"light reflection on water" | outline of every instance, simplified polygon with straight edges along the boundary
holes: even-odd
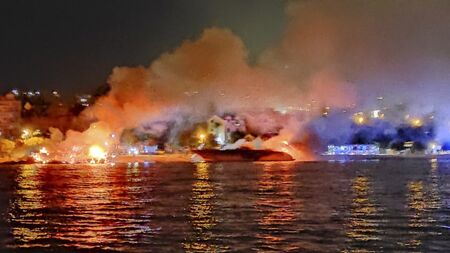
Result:
[[[209,174],[210,164],[206,163],[197,163],[194,174],[195,179],[192,185],[192,192],[191,203],[189,213],[190,221],[194,232],[188,242],[184,243],[185,252],[216,252],[220,249],[212,240],[212,233],[211,229],[216,225],[216,220],[213,213],[213,208],[214,189],[210,182]]]
[[[370,187],[371,182],[370,182],[368,177],[362,176],[358,176],[353,180],[352,187],[353,195],[351,207],[351,216],[349,219],[349,228],[347,234],[347,236],[357,242],[361,242],[376,241],[382,239],[378,236],[379,232],[379,226],[377,216],[378,211],[371,197],[373,193]]]
[[[41,166],[31,165],[1,168],[0,186],[3,196],[0,200],[0,252],[6,250],[40,252],[44,251],[63,252],[85,251],[156,252],[226,252],[230,251],[281,252],[369,252],[392,251],[417,252],[448,252],[450,236],[450,164],[435,161],[413,160],[409,161],[383,161],[372,163],[290,163],[156,164],[147,166],[131,163],[124,166]]]
[[[283,233],[295,233],[299,231],[292,231],[291,223],[295,222],[296,216],[294,208],[300,208],[294,196],[294,173],[291,171],[295,169],[285,164],[278,164],[268,163],[263,165],[262,171],[258,181],[258,198],[256,201],[256,208],[261,215],[258,224],[260,232],[256,234],[256,238],[260,238],[259,246],[260,252],[285,252],[298,249],[298,247],[286,240],[289,239]],[[284,231],[281,233],[274,233],[274,231]]]
[[[73,168],[70,172],[76,172],[76,175],[62,176],[56,176],[58,168],[42,168],[32,165],[23,167],[19,170],[17,196],[11,214],[12,233],[19,246],[24,248],[37,247],[49,247],[48,238],[56,239],[62,246],[84,249],[92,249],[104,244],[103,249],[121,249],[120,244],[125,241],[132,242],[141,235],[152,229],[145,219],[138,218],[140,208],[145,201],[138,200],[135,196],[139,191],[139,187],[126,184],[127,180],[132,180],[128,173],[131,168],[127,168],[125,179],[115,173],[114,169],[109,169],[103,166],[91,166],[87,168]],[[143,215],[144,218],[151,213]]]
[[[34,165],[26,165],[19,171],[18,180],[18,186],[17,193],[18,197],[13,208],[18,211],[11,215],[11,222],[21,224],[21,226],[13,227],[12,232],[13,236],[24,243],[23,247],[46,247],[50,246],[49,244],[39,243],[40,239],[46,238],[47,235],[40,225],[45,224],[45,216],[38,211],[42,206],[42,193],[39,186],[43,182],[37,181],[37,174],[39,169]]]
[[[427,228],[431,226],[437,226],[437,222],[434,217],[430,215],[434,210],[439,209],[440,205],[439,187],[438,164],[436,160],[431,160],[428,177],[426,178],[409,181],[407,185],[408,195],[407,193],[409,213],[408,225],[410,229],[408,239],[403,245],[410,251],[419,252],[427,252],[427,250],[423,249],[423,239],[428,236],[441,235],[442,232],[438,231],[432,231],[428,232]]]

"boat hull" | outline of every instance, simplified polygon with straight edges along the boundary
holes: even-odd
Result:
[[[244,149],[224,150],[207,149],[203,150],[192,150],[192,152],[202,157],[204,161],[209,162],[215,162],[238,161],[294,161],[293,157],[286,153],[277,151],[267,150],[248,150]]]

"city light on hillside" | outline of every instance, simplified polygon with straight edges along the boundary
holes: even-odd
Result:
[[[204,143],[206,139],[206,135],[204,133],[200,133],[198,136],[199,141],[200,143]]]
[[[354,114],[353,118],[353,122],[356,124],[361,125],[365,124],[366,120],[363,113],[361,112]]]
[[[371,117],[375,119],[382,119],[384,118],[384,114],[380,111],[382,110],[373,110],[371,113]]]
[[[417,128],[423,126],[423,121],[419,118],[414,118],[410,120],[411,127],[412,126]]]

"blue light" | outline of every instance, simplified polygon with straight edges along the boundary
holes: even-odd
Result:
[[[365,144],[363,145],[340,145],[342,146],[329,145],[328,148],[327,154],[330,155],[376,155],[380,153],[379,147],[377,145]]]

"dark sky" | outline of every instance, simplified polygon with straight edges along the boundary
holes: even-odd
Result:
[[[0,11],[0,93],[12,88],[49,90],[57,89],[67,94],[88,92],[103,84],[114,66],[123,66],[148,65],[163,52],[177,47],[183,40],[196,37],[204,28],[212,26],[228,27],[243,39],[253,57],[279,38],[285,24],[284,1],[280,0],[146,0],[120,1],[116,0],[92,1],[49,1],[45,0],[35,1],[12,0],[1,2]]]

